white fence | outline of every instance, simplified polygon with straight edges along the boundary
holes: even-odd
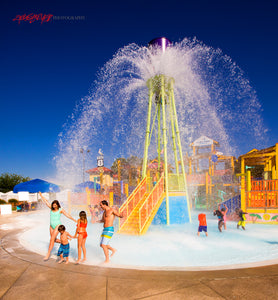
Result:
[[[37,193],[20,192],[18,193],[9,192],[7,193],[0,193],[0,199],[1,199],[7,202],[7,204],[10,199],[15,199],[19,201],[37,202],[40,197]],[[64,190],[64,191],[57,193],[43,193],[43,196],[50,201],[57,200],[59,201],[62,207],[66,207],[67,206],[68,192],[70,190]]]

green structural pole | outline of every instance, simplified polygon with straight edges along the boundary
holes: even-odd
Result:
[[[142,178],[143,180],[146,176],[148,153],[150,133],[151,113],[152,107],[153,87],[152,89],[152,80],[148,80],[147,84],[149,89],[149,101],[148,110],[147,123],[145,141],[144,156],[143,163],[142,174]]]
[[[191,223],[191,216],[189,202],[187,190],[186,179],[185,171],[184,167],[184,163],[183,159],[181,143],[179,131],[177,116],[175,102],[173,86],[174,81],[173,78],[171,78],[170,83],[170,87],[171,99],[173,110],[175,124],[177,140],[179,150],[181,161],[181,166],[184,183],[185,190],[187,195],[187,202],[189,218],[189,219]]]
[[[178,177],[178,182],[179,180],[179,169],[178,160],[177,151],[176,140],[176,136],[174,124],[173,108],[172,104],[171,93],[171,91],[168,95],[170,107],[170,111],[171,127],[172,132],[173,148],[174,153],[175,161],[176,172]]]
[[[160,101],[157,105],[158,114],[157,112],[158,127],[157,142],[158,143],[157,147],[158,157],[158,170],[160,175],[161,159],[161,139],[160,135],[161,131],[161,106]]]
[[[166,222],[168,226],[170,224],[169,203],[169,198],[168,171],[167,152],[167,129],[166,122],[165,103],[165,79],[164,75],[160,75],[161,81],[161,95],[162,113],[163,125],[162,129],[163,133],[164,156],[164,164],[165,178],[165,182],[166,202]]]

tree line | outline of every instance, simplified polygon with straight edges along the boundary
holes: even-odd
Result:
[[[17,174],[3,173],[0,176],[0,192],[5,193],[10,192],[8,191],[13,191],[14,186],[18,184],[24,182],[32,180],[30,179],[32,178],[22,176]]]

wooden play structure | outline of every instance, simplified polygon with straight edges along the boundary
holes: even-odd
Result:
[[[241,176],[241,210],[248,212],[247,221],[273,224],[277,224],[278,218],[278,143],[274,146],[260,150],[254,149],[247,153],[239,157],[241,165],[241,173],[237,175]]]
[[[214,207],[219,203],[234,196],[237,192],[239,185],[234,176],[235,168],[236,158],[232,156],[227,156],[217,150],[220,146],[218,142],[205,136],[202,136],[190,144],[193,154],[189,158],[188,154],[184,162],[187,168],[187,183],[191,199],[192,206],[196,208],[203,208],[210,209]]]

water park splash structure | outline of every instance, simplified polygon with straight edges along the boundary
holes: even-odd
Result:
[[[56,159],[59,182],[63,179],[67,184],[80,182],[82,176],[76,177],[82,161],[78,158],[80,146],[90,146],[91,152],[97,152],[101,146],[107,156],[113,159],[133,154],[142,158],[143,146],[146,136],[146,113],[148,109],[147,95],[150,90],[146,84],[149,79],[158,78],[161,82],[161,74],[168,78],[164,81],[174,78],[175,84],[175,102],[178,115],[181,145],[188,152],[188,146],[201,136],[210,137],[221,144],[221,151],[228,155],[238,155],[236,148],[242,153],[253,144],[261,148],[261,135],[265,136],[256,95],[243,73],[230,58],[196,40],[185,39],[167,48],[165,52],[159,51],[153,53],[149,48],[132,44],[121,48],[103,68],[100,73],[91,95],[81,101],[76,113],[70,120],[69,126],[65,126],[64,132],[60,134],[59,153]],[[263,260],[270,256],[276,259],[274,232],[257,224],[250,224],[250,230],[242,231],[230,227],[229,232],[221,235],[221,243],[215,219],[208,214],[209,238],[205,240],[196,236],[197,220],[196,212],[192,211],[192,223],[169,226],[152,226],[146,235],[138,238],[123,235],[114,237],[115,245],[120,251],[113,257],[115,264],[143,266],[169,266],[232,265],[233,269],[235,264]],[[149,202],[164,199],[164,156],[161,160],[161,176],[154,185],[148,178],[149,164],[147,164],[146,176],[136,188],[124,212],[125,217],[137,198],[144,197],[154,189],[152,193],[153,197]],[[92,255],[90,263],[95,265],[103,261],[103,252],[97,257],[99,238],[96,232],[102,230],[101,224],[88,225],[89,235],[87,253]],[[45,248],[45,240],[49,238],[49,216],[43,212],[44,221],[37,215],[39,226],[31,227],[38,232],[29,232],[28,242],[35,236],[41,239],[42,250]],[[266,171],[271,170],[277,181],[277,161],[278,145],[272,149],[266,151],[264,160]],[[248,153],[242,164],[242,188],[250,187],[246,177],[246,167],[252,165]],[[157,143],[149,143],[148,156],[152,161],[158,158]],[[258,192],[252,194],[247,189],[245,195],[249,205],[258,205]],[[260,192],[268,187],[266,182],[258,183],[253,184]],[[171,158],[171,152],[167,152],[167,163],[175,165],[175,157]],[[141,210],[143,218],[150,210],[147,204]],[[276,153],[276,161],[269,162],[270,153]],[[274,204],[271,198],[266,198],[267,206]],[[37,240],[31,251],[37,248]],[[113,163],[107,160],[107,167]],[[263,154],[259,151],[254,156]],[[75,227],[71,221],[73,232]],[[169,97],[165,90],[167,101]],[[172,124],[169,117],[168,124]],[[261,210],[266,210],[262,205]],[[273,193],[267,193],[272,197]]]
[[[238,168],[238,162],[234,156],[225,155],[219,151],[220,143],[206,136],[202,136],[189,145],[192,147],[192,155],[190,156],[186,152],[185,162],[187,173],[187,183],[193,208],[210,210],[216,208],[221,203],[231,198],[239,195],[239,178],[235,176],[235,169]]]
[[[120,210],[124,215],[124,219],[120,221],[119,232],[125,233],[140,234],[145,233],[151,223],[164,199],[166,206],[166,224],[170,225],[170,209],[169,198],[173,201],[177,201],[177,197],[181,199],[177,204],[181,211],[186,210],[186,217],[181,221],[191,221],[190,209],[187,192],[186,177],[183,160],[182,149],[175,102],[174,89],[174,79],[163,74],[159,74],[147,80],[147,84],[149,93],[146,131],[143,163],[142,170],[142,181],[132,194],[122,206]],[[150,179],[147,175],[148,157],[148,151],[153,130],[155,123],[157,129],[156,133],[157,157],[157,171],[155,183],[153,188],[150,187]],[[172,148],[174,156],[176,174],[169,174],[168,165],[168,148],[167,146],[169,138],[168,130],[168,120],[170,124],[172,139]],[[154,51],[166,52],[171,43],[168,39],[162,37],[152,40],[149,44],[150,48]],[[169,197],[169,191],[175,191],[181,193],[176,197]],[[161,161],[161,155],[163,151],[163,165]],[[151,112],[154,103],[154,113]],[[179,160],[181,163],[181,169],[180,171]]]
[[[257,149],[253,149],[247,153],[240,156],[239,158],[241,171],[238,175],[241,179],[241,191],[240,195],[241,199],[241,210],[248,212],[247,221],[254,223],[277,224],[278,216],[278,146],[277,142],[274,146],[259,150]]]
[[[90,147],[91,153],[97,152],[99,148],[104,149],[107,159],[106,165],[110,166],[115,158],[131,155],[142,157],[142,145],[146,144],[146,112],[148,112],[148,94],[152,93],[155,109],[151,113],[152,120],[157,120],[158,108],[160,108],[162,124],[158,122],[152,124],[150,138],[156,137],[156,141],[151,140],[144,155],[145,162],[159,157],[159,153],[164,152],[164,144],[174,143],[170,136],[173,127],[178,150],[179,144],[175,125],[171,126],[171,116],[175,117],[171,110],[173,106],[168,102],[172,99],[171,84],[175,90],[174,98],[175,102],[180,140],[180,144],[186,153],[190,144],[199,137],[203,135],[213,138],[221,143],[221,150],[228,155],[237,154],[239,148],[250,146],[240,143],[246,140],[246,136],[258,146],[265,142],[262,136],[264,130],[260,113],[260,106],[257,100],[255,92],[242,72],[235,63],[218,49],[213,49],[196,40],[184,39],[180,42],[173,44],[164,51],[159,48],[142,47],[135,44],[131,44],[119,49],[112,59],[105,64],[98,74],[98,79],[93,85],[91,94],[81,101],[65,126],[63,131],[59,136],[59,152],[56,157],[57,175],[57,181],[67,186],[74,186],[81,181],[82,176],[77,172],[82,164],[82,159],[79,152],[80,147]],[[168,174],[169,188],[173,177],[175,182],[183,186],[185,182],[182,167],[178,167],[179,176]],[[177,164],[175,160],[179,159],[177,152],[166,149],[169,167]],[[168,112],[165,117],[167,129],[159,133],[158,126],[163,126],[163,109],[162,104],[166,104],[165,108]],[[147,166],[145,187],[140,187],[150,192],[152,187],[148,175],[148,163]],[[161,176],[166,173],[163,167],[165,156],[161,160]],[[157,180],[157,192],[162,198],[162,193],[158,188],[160,180]],[[165,102],[161,101],[162,90],[164,94]],[[159,140],[161,148],[159,152]],[[162,140],[158,139],[159,134]]]
[[[148,150],[150,141],[151,128],[152,104],[155,103],[155,112],[153,122],[153,126],[155,121],[157,122],[157,151],[158,173],[161,174],[161,155],[162,151],[161,144],[161,124],[162,126],[162,134],[164,162],[163,167],[165,184],[166,206],[166,215],[167,225],[170,225],[169,208],[169,181],[170,177],[168,171],[167,145],[168,141],[167,132],[167,125],[166,114],[168,113],[170,121],[172,140],[172,147],[174,155],[176,174],[175,178],[172,173],[172,179],[176,180],[176,184],[178,185],[178,190],[184,192],[185,196],[187,192],[186,179],[182,151],[181,139],[180,138],[174,92],[174,79],[170,78],[163,74],[160,74],[148,80],[149,97],[146,134],[142,174],[142,178],[145,178],[147,174]],[[161,49],[162,52],[166,51],[167,47],[171,45],[171,42],[165,38],[156,38],[149,43],[150,47],[156,48],[155,50]],[[181,163],[181,177],[179,173],[179,160]],[[187,198],[187,207],[189,208],[188,197]],[[190,208],[189,210],[189,220],[191,219],[190,214]]]

